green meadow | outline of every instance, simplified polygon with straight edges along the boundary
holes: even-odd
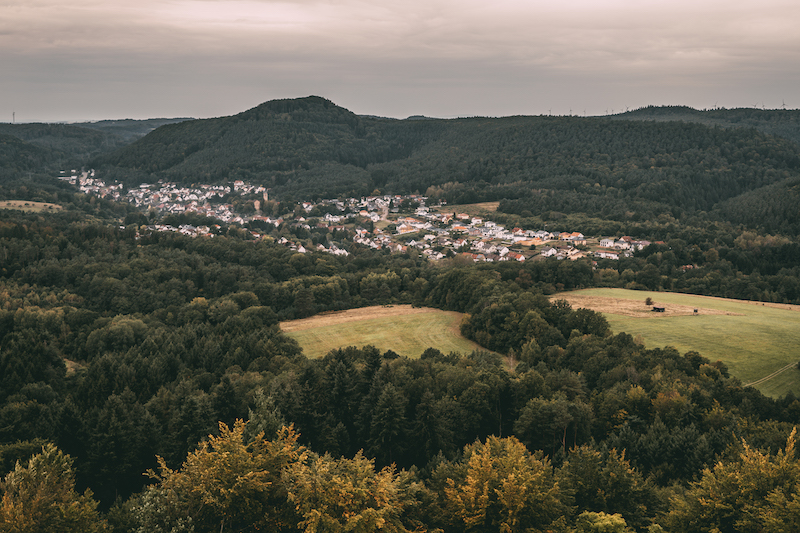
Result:
[[[342,347],[373,345],[383,352],[390,350],[407,357],[418,358],[426,348],[433,347],[446,354],[452,352],[469,353],[482,347],[462,337],[458,331],[462,314],[435,310],[428,312],[409,314],[402,313],[406,306],[395,306],[397,314],[384,314],[376,311],[374,318],[364,313],[356,320],[339,323],[331,320],[325,315],[308,319],[302,329],[293,329],[292,324],[299,321],[286,322],[281,324],[287,335],[295,339],[301,346],[305,355],[311,358],[322,357],[331,350]]]
[[[614,333],[623,331],[635,336],[640,335],[648,348],[672,346],[683,353],[694,349],[710,360],[722,360],[728,367],[731,374],[741,379],[746,384],[760,380],[800,359],[800,306],[774,305],[674,293],[636,291],[619,289],[587,289],[568,293],[571,296],[591,296],[640,301],[650,297],[659,305],[680,305],[721,311],[732,314],[706,314],[678,316],[658,316],[654,312],[648,319],[610,313],[603,309],[594,309],[604,313]],[[790,391],[800,396],[800,371],[792,367],[754,386],[767,396],[780,396]]]
[[[56,204],[41,202],[22,200],[9,200],[7,201],[0,201],[0,209],[9,209],[28,212],[38,212],[62,209],[62,206]]]

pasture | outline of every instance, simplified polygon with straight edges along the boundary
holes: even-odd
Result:
[[[383,352],[390,350],[407,357],[418,358],[426,348],[433,347],[446,354],[452,352],[468,353],[483,348],[459,335],[459,327],[462,315],[458,313],[426,308],[414,308],[409,305],[376,306],[318,315],[304,319],[281,322],[280,327],[289,336],[297,340],[308,358],[322,357],[333,349],[349,346],[373,345]]]
[[[800,371],[794,365],[800,358],[800,306],[744,301],[684,294],[613,289],[587,289],[555,295],[552,299],[565,299],[575,308],[587,308],[604,313],[614,333],[625,331],[634,336],[640,335],[647,347],[673,346],[682,353],[693,349],[712,361],[721,360],[727,365],[732,375],[757,388],[766,395],[777,397],[790,391],[800,396]],[[666,308],[664,314],[651,311],[653,305]],[[644,300],[651,297],[654,304],[647,306]]]
[[[30,212],[37,212],[57,210],[63,209],[61,205],[56,204],[24,200],[9,200],[7,201],[0,201],[0,209],[9,209]]]
[[[440,213],[450,213],[454,212],[461,213],[465,213],[474,216],[495,212],[499,206],[500,201],[494,201],[492,202],[485,202],[469,204],[456,204],[440,206],[435,206],[431,207],[432,211]]]

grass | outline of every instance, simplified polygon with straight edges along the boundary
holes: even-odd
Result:
[[[465,213],[474,216],[495,212],[499,206],[499,202],[497,201],[493,202],[485,202],[469,204],[456,204],[430,207],[433,211],[441,213],[450,213],[454,212],[461,213]]]
[[[751,302],[673,293],[634,291],[619,289],[587,289],[558,295],[557,298],[567,299],[575,307],[587,307],[604,313],[613,331],[640,335],[648,347],[673,346],[681,352],[695,350],[710,360],[722,360],[733,375],[741,379],[745,384],[757,381],[800,359],[800,306]],[[775,397],[791,392],[800,395],[800,370],[791,368],[754,386],[763,393]],[[644,302],[647,297],[653,298],[653,304],[666,307],[667,314],[655,313]]]
[[[0,209],[10,209],[29,212],[39,212],[51,210],[58,210],[62,209],[62,206],[56,204],[41,202],[18,200],[10,200],[8,201],[0,201]]]
[[[312,358],[322,357],[331,350],[342,347],[373,345],[383,352],[390,350],[407,357],[418,358],[426,348],[433,347],[444,353],[454,352],[467,353],[483,348],[459,335],[459,327],[462,314],[425,308],[413,308],[408,305],[385,306],[378,306],[320,315],[305,319],[282,322],[281,327],[286,334],[298,341],[306,356]]]

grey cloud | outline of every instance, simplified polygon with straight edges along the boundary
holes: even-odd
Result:
[[[612,107],[667,103],[695,105],[729,96],[728,106],[771,100],[776,107],[800,74],[800,34],[792,26],[800,17],[800,5],[782,0],[770,0],[759,6],[745,2],[621,0],[606,1],[570,0],[559,3],[537,1],[460,1],[364,2],[360,1],[154,0],[74,0],[68,3],[45,0],[26,0],[0,5],[0,56],[2,107],[24,105],[48,110],[53,120],[69,115],[73,119],[131,114],[208,116],[235,112],[270,98],[319,94],[363,113],[399,116],[421,113],[435,115],[538,113],[556,107],[564,114],[572,107],[598,114]]]

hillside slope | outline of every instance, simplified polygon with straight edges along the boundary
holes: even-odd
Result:
[[[0,133],[0,182],[21,177],[23,173],[35,171],[52,162],[59,157],[52,150],[23,141],[17,137]]]

